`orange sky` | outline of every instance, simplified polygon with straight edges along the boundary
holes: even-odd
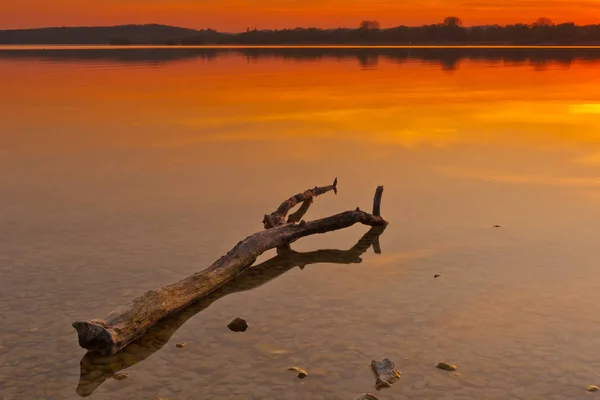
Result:
[[[384,28],[399,25],[418,25],[437,22],[449,15],[457,15],[463,19],[466,25],[497,23],[530,22],[541,16],[547,16],[557,22],[573,21],[579,24],[600,23],[600,0],[375,0],[106,0],[94,2],[84,2],[80,0],[21,0],[0,2],[0,29],[53,26],[94,25],[110,25],[130,23],[158,23],[197,28],[212,28],[223,31],[240,31],[252,26],[260,29],[305,26],[332,27],[342,26],[355,27],[362,19],[375,19],[380,21]]]

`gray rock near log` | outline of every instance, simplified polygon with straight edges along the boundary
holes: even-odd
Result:
[[[238,317],[231,321],[227,326],[231,331],[238,332],[245,332],[249,326],[246,320],[243,319]]]

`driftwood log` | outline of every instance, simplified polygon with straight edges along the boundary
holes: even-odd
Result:
[[[106,381],[118,373],[145,360],[161,349],[171,338],[188,320],[212,305],[216,301],[230,294],[253,290],[267,283],[296,268],[303,270],[307,267],[322,263],[331,264],[357,264],[362,262],[361,256],[372,247],[376,254],[380,254],[379,237],[384,233],[386,226],[373,227],[360,238],[357,243],[348,250],[330,249],[324,249],[307,252],[299,252],[289,249],[277,249],[277,255],[262,263],[251,267],[207,296],[187,307],[165,318],[155,325],[129,345],[115,354],[106,356],[96,352],[87,352],[80,361],[80,378],[76,391],[81,397],[87,397]]]
[[[306,210],[313,198],[332,190],[337,193],[337,178],[332,185],[310,189],[283,202],[277,210],[263,219],[266,230],[254,234],[241,241],[230,251],[206,269],[174,284],[155,290],[150,291],[112,312],[103,319],[73,322],[73,327],[77,330],[80,346],[91,351],[95,351],[103,355],[113,355],[140,336],[159,321],[211,293],[251,266],[262,253],[271,249],[286,249],[290,244],[303,237],[342,229],[360,223],[374,227],[388,225],[380,214],[380,207],[383,190],[381,186],[377,188],[373,204],[373,214],[366,213],[358,208],[353,211],[347,211],[336,215],[313,221],[285,222],[286,215],[298,203],[303,202]]]

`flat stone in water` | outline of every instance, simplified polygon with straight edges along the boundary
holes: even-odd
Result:
[[[439,370],[440,369],[448,371],[454,371],[458,368],[456,366],[451,364],[447,362],[441,362],[436,365],[436,366]]]
[[[122,380],[126,379],[128,376],[128,374],[126,373],[118,373],[114,375],[114,379],[119,380],[119,381]]]
[[[227,327],[232,331],[237,332],[245,332],[249,326],[246,320],[243,319],[238,317],[233,320],[229,323]]]
[[[184,348],[186,345],[186,343],[179,343],[175,345],[177,346],[175,347],[180,348]]]
[[[400,372],[395,369],[395,366],[392,360],[388,358],[384,358],[382,361],[378,361],[374,360],[371,361],[371,367],[375,375],[376,381],[375,385],[377,390],[389,387],[400,378]]]
[[[593,385],[589,385],[591,386],[588,386],[586,390],[589,392],[596,392],[600,391],[600,387]]]
[[[288,368],[289,371],[293,371],[297,373],[298,378],[303,379],[308,376],[307,372],[303,369],[298,367],[292,367]]]
[[[379,400],[379,398],[373,394],[365,393],[360,395],[354,400]]]

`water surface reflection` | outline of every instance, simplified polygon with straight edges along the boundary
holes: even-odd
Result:
[[[293,48],[289,47],[275,48],[156,48],[99,48],[77,49],[29,48],[12,49],[0,46],[0,59],[33,59],[57,62],[62,61],[103,61],[117,63],[127,63],[157,65],[182,61],[201,60],[208,62],[213,61],[221,57],[243,57],[249,62],[258,62],[262,60],[277,59],[299,62],[314,62],[326,60],[343,61],[356,61],[362,68],[377,68],[380,62],[404,63],[411,61],[419,61],[428,62],[450,71],[456,70],[462,61],[478,61],[492,63],[509,63],[519,65],[534,65],[540,67],[556,64],[567,67],[575,61],[598,64],[600,60],[600,48],[504,48],[480,48],[476,47],[454,48],[342,48],[315,47]]]
[[[174,49],[0,51],[0,122],[0,315],[0,398],[76,399],[83,366],[85,377],[78,392],[98,400],[143,398],[214,399],[343,400],[374,388],[368,361],[389,356],[397,363],[403,377],[388,393],[391,398],[456,398],[577,399],[587,397],[586,386],[598,383],[600,335],[600,270],[598,266],[597,222],[600,218],[600,70],[594,49]],[[313,262],[292,254],[278,256],[267,284],[252,272],[216,302],[217,294],[185,311],[110,362],[84,357],[71,324],[75,319],[101,316],[149,289],[183,278],[206,267],[244,237],[262,228],[261,218],[279,199],[338,175],[342,184],[338,196],[320,196],[314,218],[353,208],[371,198],[374,182],[386,184],[386,219],[392,223],[380,238],[384,256],[333,251],[318,253],[328,268],[288,268]],[[357,227],[326,235],[306,238],[293,245],[300,254],[316,249],[342,249],[365,232]],[[242,335],[224,328],[235,315],[245,317],[253,326]],[[449,376],[433,366],[443,359],[458,365],[461,376]],[[293,364],[307,369],[310,378],[300,382],[285,369]],[[108,379],[120,368],[127,368],[127,380]],[[187,342],[185,350],[167,343]],[[342,264],[360,259],[364,264]]]

